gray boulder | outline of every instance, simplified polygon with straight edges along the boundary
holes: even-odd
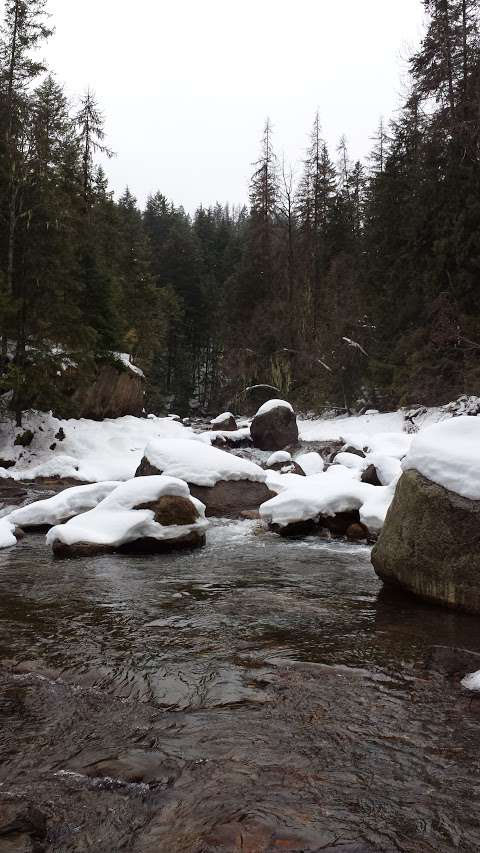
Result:
[[[408,470],[400,479],[381,534],[372,552],[372,563],[377,574],[385,583],[397,585],[424,599],[450,607],[480,614],[480,501],[469,500],[432,482],[414,470]]]
[[[298,428],[295,414],[288,403],[274,400],[261,407],[253,419],[250,430],[253,445],[262,450],[269,450],[274,451],[281,450],[288,446],[295,446],[298,442]]]

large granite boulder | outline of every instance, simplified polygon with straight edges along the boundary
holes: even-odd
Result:
[[[147,478],[131,480],[121,484],[94,508],[52,528],[47,535],[47,543],[51,545],[55,556],[60,558],[109,554],[114,552],[145,554],[161,553],[169,550],[199,547],[205,543],[205,531],[208,523],[205,518],[204,506],[190,494],[187,486],[183,481],[170,477],[152,476]]]
[[[404,472],[399,481],[378,542],[372,553],[372,561],[376,572],[385,582],[397,585],[430,601],[476,613],[480,612],[480,419],[476,417],[459,417],[429,427],[416,435],[402,464]]]
[[[431,481],[415,470],[407,470],[400,479],[381,534],[372,552],[372,562],[377,574],[384,582],[397,585],[425,599],[472,612],[480,612],[480,500],[470,500]]]
[[[278,451],[288,446],[293,446],[297,444],[299,434],[295,414],[291,405],[286,401],[275,399],[267,402],[257,411],[250,428],[251,436],[254,446],[262,450]]]
[[[252,462],[233,455],[201,441],[191,440],[158,440],[152,442],[146,447],[143,458],[135,476],[140,477],[158,474],[164,474],[182,479],[187,483],[191,494],[206,506],[206,516],[228,517],[241,515],[244,511],[256,509],[273,496],[266,484],[266,473],[259,466]]]

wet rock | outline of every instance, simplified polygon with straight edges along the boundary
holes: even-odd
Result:
[[[377,575],[386,583],[397,585],[427,600],[475,613],[480,613],[480,502],[466,499],[430,481],[414,470],[409,470],[401,476],[381,534],[372,552],[372,562]]]
[[[132,749],[116,755],[108,757],[82,766],[78,761],[73,765],[74,769],[80,770],[84,775],[93,778],[105,778],[132,783],[139,783],[161,785],[169,785],[179,776],[183,767],[183,762],[170,760],[161,752],[152,750]]]
[[[206,539],[205,535],[196,531],[192,531],[177,538],[160,540],[152,537],[143,537],[120,546],[100,545],[96,543],[85,543],[79,542],[71,545],[55,540],[52,546],[54,556],[60,559],[80,557],[91,557],[114,553],[136,555],[152,555],[166,553],[175,550],[195,549],[204,546]]]
[[[361,482],[369,484],[375,486],[381,486],[382,484],[378,477],[377,471],[374,465],[370,464],[362,473],[361,478]]]
[[[258,510],[244,510],[240,512],[240,517],[244,519],[251,520],[260,520],[260,514]]]
[[[347,528],[346,533],[347,538],[351,540],[363,540],[368,539],[370,534],[368,528],[364,524],[360,523],[353,523]]]
[[[9,469],[15,466],[16,464],[16,460],[14,460],[4,459],[0,458],[0,468]]]
[[[298,441],[298,430],[295,413],[289,406],[280,404],[263,412],[259,410],[253,419],[250,430],[254,446],[262,450],[269,450],[274,451],[281,450],[288,446],[295,446]]]
[[[480,652],[476,652],[466,649],[456,647],[442,646],[433,646],[429,651],[425,663],[426,669],[450,676],[456,676],[460,678],[464,676],[468,673],[480,670]]]
[[[37,808],[28,804],[18,801],[0,802],[0,853],[40,853],[44,848],[43,842],[46,838],[47,824],[45,815]]]

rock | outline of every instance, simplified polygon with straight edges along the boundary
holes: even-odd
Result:
[[[235,431],[238,429],[236,421],[233,415],[229,412],[225,412],[217,417],[211,421],[211,429],[217,431]]]
[[[435,645],[429,651],[425,663],[426,669],[449,676],[456,676],[460,679],[468,673],[475,672],[480,670],[480,653],[461,648]]]
[[[60,427],[60,428],[56,434],[55,433],[55,438],[56,440],[61,442],[65,440],[66,436],[63,427]]]
[[[401,476],[381,534],[372,552],[372,560],[376,573],[384,582],[397,585],[427,600],[475,613],[480,613],[480,501],[467,499],[432,482],[414,470],[408,470]]]
[[[240,517],[244,519],[251,520],[260,520],[260,515],[258,510],[244,510],[240,512]]]
[[[144,405],[144,376],[113,360],[111,362],[95,364],[93,378],[87,382],[76,370],[70,370],[64,378],[63,398],[54,412],[63,417],[88,418],[99,420],[106,418],[115,418],[127,415],[141,416]]]
[[[370,464],[362,473],[361,478],[361,482],[369,484],[375,486],[381,486],[382,484],[378,476],[377,471],[374,465]]]
[[[67,544],[57,539],[52,543],[53,555],[59,558],[84,557],[115,553],[142,554],[151,554],[164,553],[172,550],[197,548],[205,545],[205,534],[201,529],[179,533],[178,537],[167,539],[159,539],[152,537],[142,537],[118,546],[97,544],[93,542],[76,542],[72,544]],[[156,500],[134,506],[132,510],[150,510],[154,512],[154,521],[165,527],[175,525],[186,527],[195,523],[199,517],[197,509],[189,499],[178,495],[163,495]]]
[[[18,434],[15,439],[14,444],[15,446],[30,447],[34,437],[34,433],[30,429],[26,429],[22,434]]]
[[[342,452],[349,453],[356,455],[364,459],[366,455],[364,451],[358,448],[354,447],[350,445],[344,445],[342,448]]]
[[[259,408],[266,402],[279,397],[281,393],[279,389],[273,386],[264,384],[259,384],[247,388],[244,393],[245,400],[242,403],[241,411],[249,415],[255,414]]]
[[[2,459],[0,457],[0,468],[9,469],[15,466],[16,464],[16,460],[12,460]]]
[[[364,524],[355,522],[348,527],[346,531],[346,535],[348,539],[353,540],[363,540],[368,539],[370,534],[368,528]]]
[[[271,400],[259,409],[252,422],[250,429],[253,445],[262,450],[269,450],[274,451],[281,450],[288,446],[295,446],[298,441],[298,430],[295,413],[290,405],[284,401]]]
[[[205,504],[207,516],[228,517],[238,517],[242,511],[257,509],[260,505],[274,496],[266,484],[266,474],[260,467],[248,460],[208,445],[189,440],[178,439],[154,441],[145,448],[145,454],[135,474],[135,478],[163,474],[181,478],[187,483],[191,495]]]
[[[187,481],[191,495],[201,501],[206,507],[205,516],[228,517],[239,516],[242,511],[257,509],[260,505],[274,496],[264,483],[245,480],[221,480],[213,486],[199,486],[194,483]],[[135,477],[163,474],[144,457],[136,473]]]

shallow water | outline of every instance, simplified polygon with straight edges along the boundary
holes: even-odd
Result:
[[[17,814],[15,827],[0,838],[0,850],[178,852],[316,850],[363,851],[472,851],[480,849],[480,700],[464,695],[457,680],[427,670],[423,662],[433,643],[480,651],[480,619],[432,607],[384,590],[372,570],[367,547],[312,539],[289,541],[256,530],[254,522],[215,522],[204,550],[157,557],[111,557],[54,562],[41,536],[28,537],[15,548],[0,552],[0,750],[0,809]]]

